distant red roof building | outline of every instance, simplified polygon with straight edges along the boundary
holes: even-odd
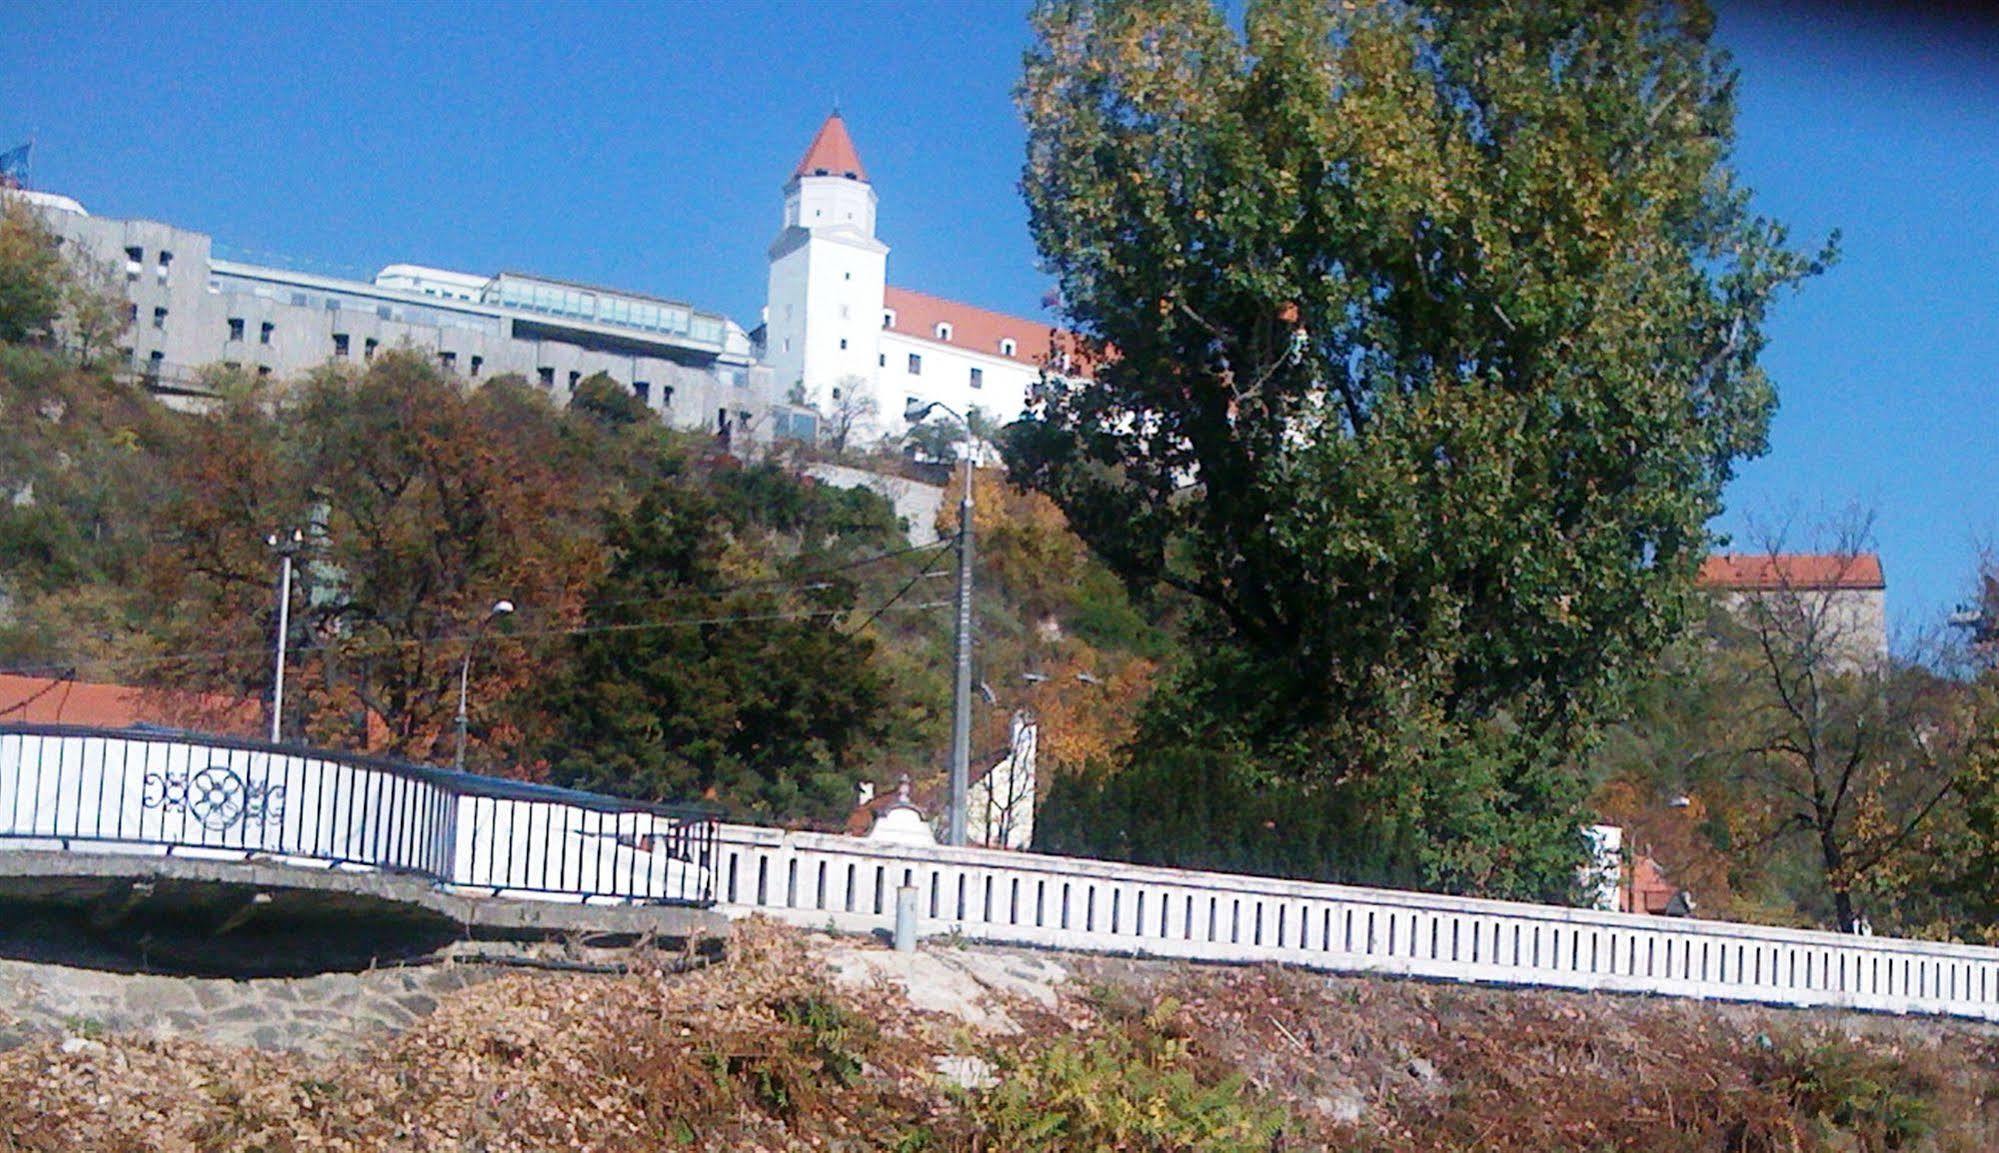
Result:
[[[155,691],[127,686],[77,681],[70,679],[0,674],[0,723],[63,724],[105,728],[127,728],[138,725],[196,729],[224,735],[255,737],[261,734],[261,712],[256,703],[212,695]]]
[[[818,176],[834,176],[863,181],[867,178],[856,148],[843,120],[837,111],[830,115],[815,135],[794,173],[793,177]]]
[[[1728,591],[1825,590],[1873,591],[1886,589],[1882,565],[1876,553],[1859,553],[1850,555],[1822,554],[1770,554],[1741,555],[1719,554],[1711,556],[1702,564],[1698,579],[1703,588]]]

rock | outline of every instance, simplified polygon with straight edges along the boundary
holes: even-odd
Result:
[[[1360,1123],[1366,1114],[1367,1104],[1365,1096],[1354,1086],[1342,1086],[1329,1093],[1317,1097],[1310,1103],[1313,1109],[1335,1124],[1352,1125]]]
[[[1407,1063],[1406,1070],[1413,1079],[1426,1086],[1436,1085],[1442,1080],[1434,1066],[1428,1059],[1421,1057],[1413,1057]]]
[[[72,1036],[64,1040],[60,1046],[61,1053],[70,1054],[77,1054],[81,1053],[100,1054],[106,1052],[106,1046],[98,1041],[82,1037]]]
[[[934,1058],[933,1063],[940,1076],[963,1089],[972,1090],[982,1090],[991,1088],[999,1082],[990,1064],[980,1057],[969,1055],[946,1055]]]

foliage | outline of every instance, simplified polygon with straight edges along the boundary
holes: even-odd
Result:
[[[653,419],[653,412],[628,388],[621,385],[606,373],[598,372],[580,381],[570,394],[569,407],[610,428],[646,422]]]
[[[1283,1115],[1246,1091],[1239,1077],[1203,1078],[1191,1063],[1187,1042],[1176,1021],[1180,1007],[1168,998],[1140,1021],[1114,1024],[1091,1037],[1059,1039],[1035,1052],[1004,1057],[997,1065],[998,1086],[971,1099],[976,1124],[993,1153],[1037,1153],[1081,1149],[1129,1150],[1133,1153],[1250,1153],[1270,1149],[1283,1124]]]
[[[1851,1045],[1821,1038],[1792,1044],[1774,1054],[1759,1079],[1788,1099],[1792,1109],[1824,1139],[1843,1134],[1867,1151],[1887,1151],[1918,1148],[1935,1127],[1930,1098],[1937,1089],[1933,1079],[1911,1069],[1908,1064]]]
[[[0,343],[19,344],[53,336],[68,288],[69,276],[57,239],[29,204],[15,197],[0,197]]]
[[[413,353],[391,352],[378,357],[358,376],[327,369],[290,394],[249,393],[188,430],[192,442],[177,456],[152,583],[161,603],[175,609],[159,626],[172,651],[195,654],[155,670],[160,682],[253,698],[267,681],[265,641],[275,630],[272,578],[276,565],[263,537],[299,528],[304,536],[292,615],[304,664],[296,688],[308,732],[322,742],[432,759],[447,757],[457,675],[478,624],[495,601],[506,596],[547,626],[559,626],[577,613],[575,590],[597,563],[581,535],[587,512],[578,489],[558,482],[568,455],[555,411],[536,394],[491,385],[469,394]],[[521,662],[503,633],[486,641],[489,667]],[[501,695],[504,683],[482,676],[482,700]]]
[[[546,704],[555,731],[547,754],[556,781],[650,799],[719,798],[736,812],[774,818],[831,820],[845,811],[861,753],[884,734],[887,687],[871,662],[875,642],[836,627],[838,617],[856,606],[854,582],[832,573],[796,590],[774,577],[793,564],[764,569],[737,542],[763,527],[797,535],[820,565],[841,546],[879,549],[892,539],[892,514],[877,506],[857,510],[853,494],[805,487],[772,467],[725,473],[699,485],[686,478],[659,484],[626,513],[614,514],[605,538],[612,558],[589,601],[564,674],[553,681]]]
[[[1248,748],[1262,771],[1336,787],[1346,805],[1424,794],[1424,806],[1382,816],[1416,829],[1447,812],[1470,842],[1425,854],[1428,884],[1535,893],[1560,883],[1553,862],[1581,851],[1566,831],[1582,790],[1562,769],[1629,680],[1670,639],[1734,463],[1761,451],[1774,394],[1756,364],[1771,299],[1821,265],[1786,248],[1782,227],[1751,214],[1727,167],[1733,87],[1703,9],[1669,5],[1336,6],[1289,0],[1250,4],[1239,36],[1206,0],[1043,4],[1020,96],[1031,133],[1024,183],[1036,240],[1084,343],[1092,380],[1046,380],[1037,414],[1010,431],[1014,477],[1053,496],[1079,535],[1137,591],[1167,584],[1207,608],[1183,691],[1235,721],[1225,739]],[[1489,820],[1424,761],[1462,744],[1498,794]]]

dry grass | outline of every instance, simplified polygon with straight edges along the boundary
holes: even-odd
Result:
[[[932,1150],[959,1153],[1095,1148],[1140,1151],[1249,1148],[1184,1133],[1280,1133],[1255,1146],[1294,1150],[1999,1150],[1999,1113],[1990,1097],[1999,1057],[1992,1033],[1967,1027],[1678,1003],[1339,979],[1271,968],[1226,969],[1110,960],[1076,961],[1092,991],[1056,1014],[1013,1007],[1029,1031],[1009,1040],[968,1040],[959,1024],[915,1012],[887,989],[856,996],[830,986],[798,934],[756,922],[743,927],[726,962],[684,976],[658,972],[613,978],[515,975],[453,993],[430,1019],[358,1056],[323,1060],[112,1037],[68,1053],[51,1043],[0,1054],[0,1151],[335,1150]],[[1030,1070],[1040,1099],[949,1091],[932,1073],[931,1059],[973,1045],[1002,1070]],[[1240,1098],[1241,1118],[1217,1112]],[[1202,1115],[1183,1127],[1173,1110]]]

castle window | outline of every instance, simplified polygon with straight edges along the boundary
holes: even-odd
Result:
[[[922,363],[920,355],[912,353],[908,355],[907,370],[910,375],[920,375],[922,370]]]
[[[554,384],[554,368],[547,366],[542,366],[537,368],[538,383],[543,387],[552,388]]]
[[[266,321],[261,323],[260,328],[260,343],[264,345],[271,344],[275,326],[273,322]]]
[[[364,345],[364,360],[371,362],[380,342],[375,338],[365,338]]]
[[[577,387],[581,379],[581,375],[580,371],[571,370],[568,375],[568,386],[572,391]]]
[[[953,329],[951,324],[947,322],[940,322],[935,325],[934,333],[937,340],[949,342],[953,337]]]
[[[137,246],[130,246],[125,249],[127,260],[127,277],[128,281],[136,280],[143,268],[144,256],[144,248]]]
[[[878,367],[886,367],[886,354],[878,354]]]
[[[348,357],[350,348],[349,334],[336,332],[333,336],[333,345],[334,355],[338,357]]]
[[[1011,357],[1016,356],[1017,344],[1012,338],[1002,338],[999,342],[999,351],[1002,356]]]
[[[457,354],[452,351],[443,351],[439,353],[440,367],[447,372],[455,372],[456,368]]]
[[[651,385],[649,381],[635,380],[632,384],[633,394],[641,403],[650,405],[651,397]]]
[[[246,326],[245,319],[238,317],[232,317],[227,319],[228,333],[227,339],[232,342],[239,342],[244,339]]]
[[[839,341],[839,348],[842,350],[848,350],[848,340],[842,337]]]
[[[971,388],[976,389],[982,388],[983,382],[983,373],[982,368],[977,367],[973,367],[969,369],[970,375],[969,382]]]
[[[168,271],[174,256],[170,251],[161,250],[158,255],[157,277],[159,284],[165,284],[168,279]]]

